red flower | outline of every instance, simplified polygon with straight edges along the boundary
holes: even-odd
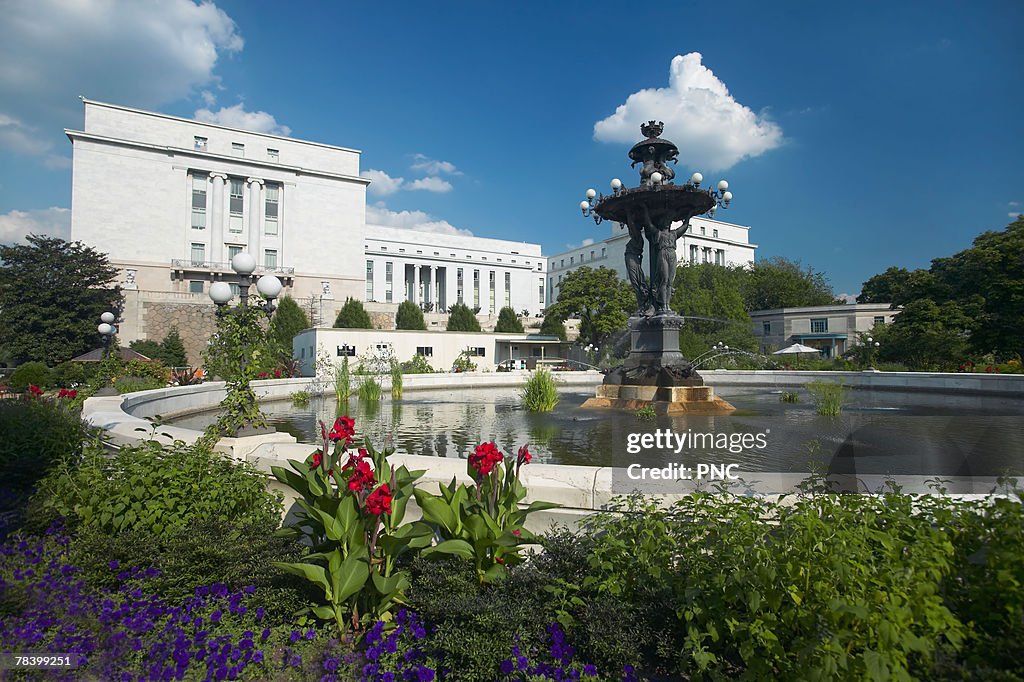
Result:
[[[495,557],[495,562],[498,564],[504,565],[505,561],[500,557]]]
[[[338,416],[328,437],[333,441],[344,440],[346,445],[352,442],[352,437],[355,433],[354,428],[354,420],[347,416]]]
[[[323,459],[322,451],[318,450],[313,453],[311,461],[309,468],[312,470],[321,466]]]
[[[532,459],[532,454],[528,450],[528,445],[524,445],[518,449],[517,465],[529,464]]]
[[[265,379],[270,377],[269,373],[265,372],[261,372],[256,376],[260,379]]]
[[[985,368],[986,373],[992,373],[993,371],[993,367],[990,365]]]
[[[282,376],[282,372],[280,368],[278,368],[274,370],[273,374],[274,378],[281,378]]]
[[[516,529],[512,531],[512,534],[517,537],[521,537],[521,531],[518,529]]]
[[[391,508],[392,494],[387,484],[384,484],[373,492],[367,499],[365,503],[365,508],[368,513],[378,516],[383,513],[391,513]]]
[[[77,390],[73,389],[69,389],[61,388],[58,394],[58,398],[62,398],[75,399],[77,396]]]
[[[504,456],[497,448],[496,444],[492,442],[490,443],[484,443],[476,446],[474,453],[469,456],[469,462],[471,467],[480,474],[484,476],[489,475],[496,465],[504,460]]]
[[[40,397],[43,395],[43,391],[37,386],[29,384],[28,389],[31,395],[35,397]]]
[[[375,482],[375,472],[367,461],[363,459],[356,459],[354,466],[354,470],[348,481],[347,486],[350,491],[355,492],[371,488]],[[353,466],[351,461],[343,468],[349,468]]]

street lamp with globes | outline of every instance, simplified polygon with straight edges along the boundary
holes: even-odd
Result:
[[[101,314],[100,318],[101,322],[96,329],[101,336],[103,344],[103,356],[101,361],[109,358],[111,351],[111,344],[114,336],[117,332],[117,328],[115,324],[117,318],[114,313],[108,311]],[[93,394],[96,396],[112,396],[119,395],[118,391],[112,385],[106,385]]]

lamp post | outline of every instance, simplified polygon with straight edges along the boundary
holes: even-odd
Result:
[[[249,291],[255,277],[256,260],[250,253],[242,252],[235,255],[231,261],[232,270],[236,273],[240,297],[239,304],[234,308],[229,307],[233,294],[230,282],[223,280],[215,282],[210,286],[209,296],[217,306],[217,315],[221,322],[232,321],[237,329],[240,355],[238,376],[228,382],[228,394],[226,401],[235,406],[237,420],[243,423],[223,423],[223,430],[239,436],[243,431],[264,432],[259,427],[263,425],[255,395],[249,385],[250,358],[251,348],[250,339],[259,333],[258,311],[262,311],[269,320],[276,307],[273,302],[279,295],[283,287],[281,281],[274,275],[264,275],[255,282],[256,288],[265,301],[258,305],[249,305]]]
[[[111,345],[113,338],[117,332],[117,328],[115,324],[117,317],[113,312],[108,311],[101,314],[100,318],[101,322],[97,327],[97,331],[101,336],[104,348],[101,360],[101,367],[110,356],[111,352]],[[118,391],[111,385],[109,377],[106,385],[95,393],[95,396],[112,396],[119,395]]]

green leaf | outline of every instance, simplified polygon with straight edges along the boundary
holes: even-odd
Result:
[[[322,566],[313,564],[301,563],[271,562],[277,567],[287,572],[298,576],[303,577],[319,586],[323,589],[328,600],[333,600],[333,593],[331,585],[328,578],[326,569]]]
[[[362,589],[369,577],[370,571],[368,563],[359,553],[353,552],[340,564],[338,571],[334,576],[335,594],[334,603],[341,603]]]
[[[384,577],[375,571],[372,574],[372,581],[375,588],[381,595],[388,597],[405,591],[411,585],[406,575],[400,572],[388,577]]]
[[[460,525],[454,511],[444,500],[420,489],[415,489],[415,496],[425,520],[440,525],[447,531],[448,535],[457,535]]]
[[[465,559],[470,559],[474,557],[474,551],[472,546],[464,540],[458,539],[451,539],[443,542],[433,547],[428,548],[423,551],[423,556],[428,556],[436,553],[460,556]]]
[[[335,613],[333,607],[329,606],[315,606],[311,609],[318,618],[325,620],[335,620]]]

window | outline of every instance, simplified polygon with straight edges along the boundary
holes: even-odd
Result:
[[[268,160],[277,162],[279,159],[279,150],[270,148],[267,148],[267,156]]]
[[[385,262],[385,302],[393,302],[393,262]]]
[[[474,270],[473,282],[474,284],[474,306],[479,308],[480,302],[480,270]]]
[[[876,325],[884,325],[885,323],[885,317],[883,316],[875,316],[873,319],[873,324]]]
[[[199,173],[192,173],[191,227],[200,230],[205,229],[206,224],[207,191],[208,175]]]
[[[761,324],[763,324],[763,336],[771,336],[771,321],[765,321]]]
[[[238,283],[230,283],[231,292],[233,297],[240,296],[240,288]]]
[[[236,255],[242,251],[242,247],[238,245],[227,245],[228,253],[228,261],[230,262],[234,257]]]
[[[606,257],[606,247],[602,247],[601,252],[601,257],[604,258]]]
[[[595,251],[593,250],[590,251],[590,256],[592,262],[595,258]]]
[[[485,357],[486,353],[484,347],[467,347],[466,352],[467,355],[473,357]]]
[[[242,179],[238,178],[230,178],[229,203],[229,232],[241,233],[243,225],[243,209],[244,205],[243,192],[244,183]]]
[[[575,261],[575,257],[573,256],[571,256],[570,259],[570,265],[573,265]]]
[[[245,148],[244,144],[240,143],[232,143],[231,147],[232,155],[240,158],[244,157],[244,152]]]
[[[565,262],[564,257],[561,261],[560,267],[564,267],[565,266]]]
[[[707,227],[701,226],[700,231],[701,231],[701,235],[706,236],[706,228]]]
[[[196,294],[202,294],[204,291],[204,282],[200,280],[191,280],[189,283],[189,292]]]
[[[539,302],[542,306],[545,302],[544,293],[544,278],[539,278],[539,290],[538,288],[539,295]]]
[[[373,301],[373,278],[374,264],[372,260],[366,260],[365,293],[365,301]]]
[[[191,260],[193,265],[200,265],[205,262],[205,244],[201,243],[191,243]]]
[[[416,347],[416,354],[421,356],[428,357],[432,357],[433,351],[432,347]]]
[[[278,235],[278,230],[279,201],[280,193],[280,186],[272,183],[267,183],[265,191],[265,234],[270,235]]]
[[[207,151],[207,146],[208,140],[206,137],[196,136],[194,138],[194,149],[197,151]]]
[[[490,271],[489,276],[489,309],[491,314],[494,314],[495,310],[496,286],[496,276],[494,271]]]
[[[690,245],[690,263],[695,265],[698,261],[698,257],[699,247],[695,245]]]
[[[505,300],[504,305],[507,307],[511,307],[511,273],[506,272],[504,277],[505,295]]]
[[[811,333],[828,333],[828,318],[812,318],[810,321]]]
[[[276,269],[278,265],[278,253],[276,249],[266,249],[264,252],[264,266],[269,269]]]
[[[715,263],[718,265],[725,265],[725,251],[721,249],[715,250]]]
[[[457,268],[457,303],[464,303],[464,277],[462,268]]]

